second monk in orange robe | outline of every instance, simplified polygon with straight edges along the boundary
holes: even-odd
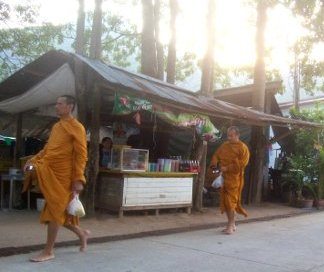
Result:
[[[221,189],[220,194],[220,208],[222,213],[226,212],[228,220],[227,228],[223,231],[227,234],[231,234],[236,230],[235,221],[235,212],[239,213],[247,217],[246,211],[241,207],[241,195],[244,184],[244,170],[249,160],[250,154],[247,146],[243,142],[239,140],[239,129],[234,126],[228,128],[227,134],[228,140],[217,149],[212,158],[210,166],[216,166],[218,162],[221,167],[221,171],[224,178],[224,184]]]

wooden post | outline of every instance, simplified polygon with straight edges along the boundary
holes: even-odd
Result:
[[[198,160],[200,164],[200,171],[197,177],[196,184],[194,187],[193,206],[196,211],[201,211],[203,207],[203,189],[205,181],[206,169],[206,164],[207,146],[207,142],[202,140],[203,139],[198,138],[193,153],[193,158],[194,160]]]
[[[17,115],[16,122],[16,139],[14,157],[14,163],[13,161],[14,167],[18,167],[19,165],[19,159],[22,155],[22,119],[23,115],[22,113],[18,113]]]
[[[91,112],[90,141],[88,158],[89,158],[87,170],[86,203],[86,211],[88,216],[93,216],[95,213],[95,196],[96,182],[98,177],[99,169],[99,138],[100,120],[101,98],[101,94],[99,86],[96,83],[92,94]]]
[[[248,197],[247,204],[254,203],[260,203],[262,198],[263,177],[264,155],[265,157],[264,150],[264,144],[265,144],[263,131],[263,127],[253,127],[251,134],[251,142],[253,147],[251,151],[251,160],[250,158],[251,164],[250,178],[249,187],[249,193]]]

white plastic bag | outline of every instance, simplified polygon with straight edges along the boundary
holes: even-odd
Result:
[[[68,213],[71,215],[81,217],[85,216],[85,211],[83,206],[80,200],[79,199],[79,195],[77,194],[75,194],[73,198],[70,202],[67,208]]]
[[[212,187],[217,189],[223,186],[224,182],[224,179],[221,173],[218,177],[216,177],[212,183],[211,187],[212,185]]]

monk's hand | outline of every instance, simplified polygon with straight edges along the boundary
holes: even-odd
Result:
[[[25,165],[24,166],[23,171],[24,169],[24,172],[32,170],[33,166],[33,165],[31,161],[27,161]]]
[[[83,187],[83,182],[80,180],[75,180],[77,181],[73,181],[72,186],[72,191],[79,194],[83,189],[84,185]]]

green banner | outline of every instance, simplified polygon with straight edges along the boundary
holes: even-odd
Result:
[[[116,93],[115,98],[113,110],[112,114],[117,115],[125,115],[142,110],[150,111],[151,112],[153,111],[153,107],[151,103],[152,102],[147,101],[147,100],[129,96],[127,95],[120,95]]]
[[[153,105],[150,101],[126,95],[120,95],[116,93],[115,98],[113,110],[113,114],[118,115],[125,115],[142,110],[149,111],[156,114],[160,118],[169,123],[175,126],[182,127],[195,127],[197,132],[204,140],[209,141],[215,141],[220,139],[221,135],[220,131],[213,125],[208,116],[203,115],[199,114],[187,113],[174,114],[170,109],[157,105]]]

